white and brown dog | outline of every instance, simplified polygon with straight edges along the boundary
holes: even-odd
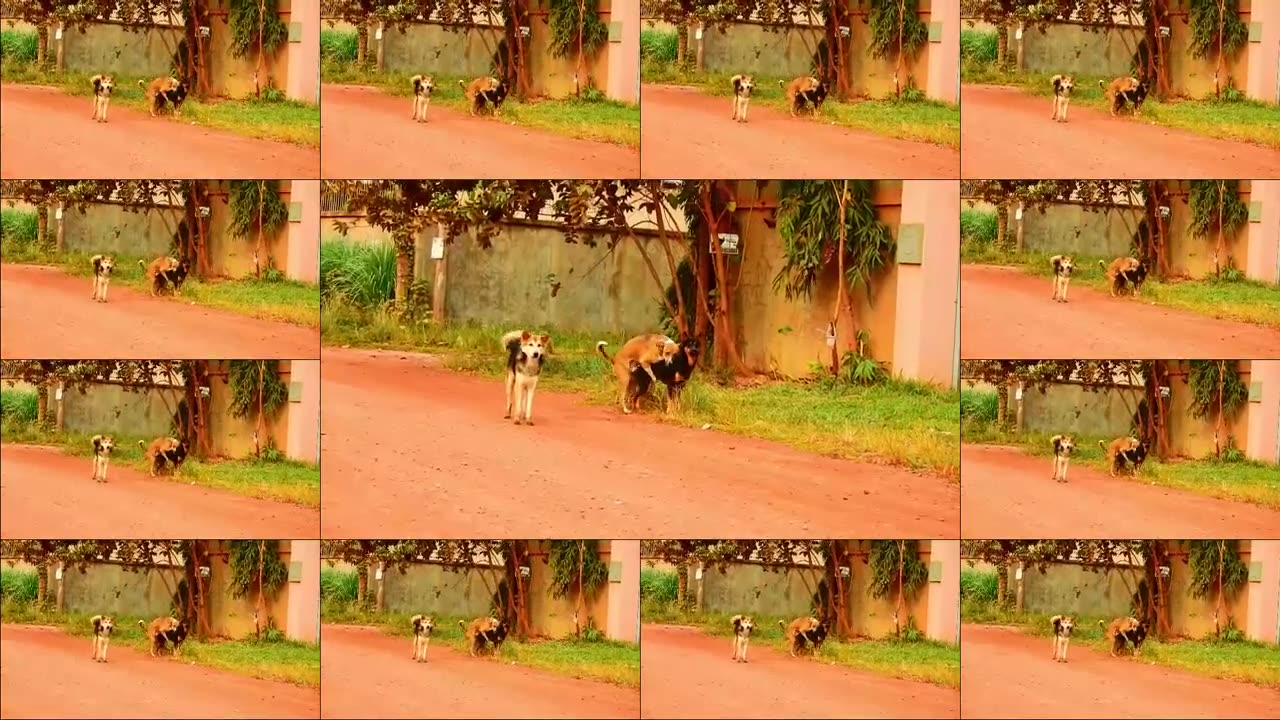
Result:
[[[113,437],[104,435],[96,435],[91,439],[94,453],[93,462],[93,474],[92,478],[96,481],[105,483],[107,479],[107,472],[111,454],[115,448]]]
[[[514,330],[502,336],[502,345],[508,352],[506,383],[506,413],[504,417],[508,419],[514,418],[515,424],[533,425],[532,416],[533,397],[545,356],[549,349],[551,340],[549,335],[536,335],[523,330]]]
[[[418,662],[427,662],[427,651],[435,625],[433,617],[422,615],[414,615],[411,620],[414,637],[413,644],[413,661]]]
[[[1073,438],[1066,435],[1056,435],[1051,438],[1054,454],[1053,480],[1060,482],[1067,482],[1067,472],[1071,454],[1075,451],[1075,446]]]
[[[1074,80],[1072,76],[1059,74],[1052,77],[1051,82],[1054,91],[1052,120],[1062,122],[1067,122],[1067,112],[1074,86]]]
[[[734,631],[733,651],[732,660],[746,664],[748,648],[751,636],[754,630],[754,622],[752,617],[743,615],[735,615],[731,619]]]
[[[92,659],[97,662],[106,663],[108,647],[114,628],[114,617],[107,615],[95,615],[90,620],[93,630],[93,650]]]
[[[1054,273],[1053,291],[1052,299],[1063,303],[1067,302],[1067,294],[1074,266],[1074,259],[1067,255],[1055,255],[1050,260]]]
[[[110,75],[94,75],[90,80],[94,90],[92,119],[99,122],[107,123],[107,112],[114,86],[114,78]]]
[[[731,80],[734,92],[733,111],[733,119],[739,122],[747,122],[747,112],[754,85],[753,77],[749,75],[734,75]]]
[[[1074,625],[1074,618],[1070,616],[1056,615],[1049,619],[1053,627],[1054,635],[1053,654],[1052,659],[1063,663],[1067,662],[1067,652]]]
[[[435,86],[431,76],[423,75],[416,75],[411,78],[413,93],[413,111],[412,120],[419,122],[427,122],[427,111]]]
[[[114,257],[107,255],[96,255],[91,258],[94,274],[94,279],[92,299],[103,303],[107,302],[107,294],[110,281],[115,265]]]
[[[655,385],[658,381],[652,366],[661,363],[671,363],[676,354],[681,350],[681,346],[666,335],[649,333],[636,336],[628,340],[613,358],[609,356],[605,349],[609,343],[602,340],[597,342],[597,350],[612,366],[622,398],[622,411],[627,414],[631,413],[637,392],[637,385],[632,375],[633,369],[642,369]]]

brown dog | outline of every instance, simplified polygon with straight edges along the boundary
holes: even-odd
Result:
[[[173,77],[159,77],[154,79],[149,83],[145,83],[141,80],[138,81],[139,86],[144,89],[145,95],[151,116],[155,117],[158,110],[168,102],[173,104],[175,114],[181,117],[181,108],[182,102],[186,95],[186,89],[181,81]]]
[[[138,445],[144,449],[144,453],[147,460],[151,477],[157,477],[157,470],[167,464],[172,464],[174,477],[178,477],[180,468],[187,455],[187,449],[186,444],[177,438],[169,437],[155,438],[149,445],[144,445],[142,441],[138,441]]]
[[[827,93],[826,85],[816,77],[798,77],[785,84],[780,79],[779,84],[783,90],[792,116],[796,117],[799,111],[807,105],[811,105],[816,116]]]
[[[1099,445],[1107,455],[1110,475],[1116,477],[1116,470],[1125,463],[1124,454],[1133,452],[1139,448],[1141,443],[1136,437],[1121,437],[1112,441],[1108,446],[1099,441]],[[1135,475],[1138,473],[1135,468]]]
[[[175,617],[160,617],[155,619],[148,625],[141,620],[137,622],[143,629],[150,641],[150,653],[152,657],[157,657],[157,650],[164,650],[167,640],[166,633],[173,633],[178,630],[180,623]],[[175,654],[177,654],[179,646],[175,645]]]
[[[1098,621],[1099,626],[1104,628],[1105,637],[1112,643],[1110,653],[1112,657],[1117,657],[1118,651],[1123,650],[1126,644],[1132,644],[1136,655],[1141,656],[1141,646],[1145,640],[1147,633],[1147,625],[1134,617],[1127,617],[1114,619],[1108,627],[1102,621]]]
[[[1111,297],[1117,297],[1120,290],[1131,285],[1134,294],[1140,296],[1141,286],[1145,279],[1147,271],[1142,262],[1136,258],[1130,257],[1121,257],[1115,259],[1107,266],[1099,259],[1099,265],[1103,268],[1109,283]]]
[[[791,656],[796,657],[797,651],[804,649],[807,644],[812,644],[814,654],[819,654],[827,633],[826,625],[818,618],[810,616],[797,618],[788,625],[784,625],[782,621],[777,622],[784,630]]]
[[[1122,77],[1115,79],[1108,85],[1099,80],[1098,82],[1109,102],[1111,116],[1116,116],[1118,110],[1127,103],[1133,105],[1135,114],[1141,115],[1141,106],[1147,94],[1147,87],[1142,81],[1133,77]]]
[[[459,625],[463,630],[469,646],[469,653],[473,658],[488,644],[492,644],[494,648],[494,653],[498,655],[502,643],[505,638],[506,630],[504,623],[495,617],[474,618],[469,624],[459,620]]]
[[[507,94],[507,88],[505,83],[495,77],[481,77],[473,80],[468,84],[458,81],[460,86],[462,86],[469,105],[471,115],[476,116],[480,110],[484,108],[487,103],[492,105],[494,114],[501,115],[502,104]]]
[[[168,280],[174,272],[178,271],[182,264],[178,259],[171,257],[157,257],[151,263],[147,264],[140,260],[138,262],[149,282],[151,296],[156,298],[159,290],[166,286]],[[180,290],[175,283],[174,288],[175,293],[180,295]]]
[[[622,395],[622,408],[624,413],[631,413],[632,405],[638,390],[632,374],[632,367],[635,363],[646,372],[655,384],[659,381],[650,366],[659,362],[669,362],[680,349],[680,345],[665,335],[651,333],[637,336],[628,340],[613,358],[604,350],[608,343],[602,340],[597,343],[597,351],[611,364]]]

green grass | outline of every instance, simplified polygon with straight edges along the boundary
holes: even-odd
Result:
[[[356,31],[339,30],[328,28],[322,28],[320,34],[320,56],[322,61],[330,61],[340,63],[352,63],[356,61],[358,56],[358,37]]]
[[[251,677],[315,688],[320,686],[320,645],[284,640],[232,640],[218,639],[202,642],[192,636],[183,644],[181,658],[165,658],[173,662],[193,663]],[[65,614],[36,608],[30,603],[6,602],[0,605],[0,620],[9,623],[54,626],[74,636],[89,637],[92,631],[88,614]],[[149,652],[148,642],[137,621],[150,619],[116,614],[116,629],[112,637],[112,651],[122,646],[141,652]]]
[[[38,418],[38,394],[34,391],[26,391],[0,388],[0,421],[23,423],[32,423]]]
[[[996,213],[968,208],[962,208],[960,222],[960,230],[962,243],[970,244],[976,248],[993,246],[998,234],[998,222]]]
[[[179,482],[224,490],[245,496],[292,503],[318,509],[320,498],[320,473],[317,465],[288,460],[276,461],[241,459],[200,461],[190,457],[183,465],[180,477],[175,479],[168,471],[161,471],[156,480]],[[0,440],[6,443],[48,445],[57,447],[71,455],[88,457],[92,455],[91,434],[58,432],[38,428],[33,423],[5,420],[0,425]],[[149,472],[142,448],[137,445],[138,441],[150,442],[150,438],[132,437],[115,433],[116,447],[112,457],[112,467],[126,466],[141,472]]]
[[[1250,641],[1172,639],[1166,642],[1148,636],[1141,657],[1128,656],[1125,660],[1174,668],[1208,677],[1249,683],[1280,689],[1280,651],[1273,645]],[[1053,635],[1048,614],[1021,613],[995,607],[994,603],[965,600],[961,606],[962,621],[966,623],[1012,626],[1028,634],[1047,638]],[[1100,652],[1109,652],[1109,646],[1097,621],[1110,622],[1111,618],[1076,615],[1072,644],[1083,643]]]
[[[998,594],[998,579],[996,571],[983,571],[965,566],[961,568],[960,589],[961,601],[972,601],[980,603],[994,603]]]
[[[346,571],[328,567],[322,565],[320,577],[320,590],[322,601],[331,601],[339,603],[354,603],[358,595],[358,573],[354,570]]]
[[[960,56],[962,60],[978,64],[994,64],[998,56],[998,33],[994,30],[980,30],[962,27],[960,35]]]
[[[1252,100],[1238,99],[1233,100],[1176,98],[1163,103],[1150,96],[1144,104],[1141,117],[1133,117],[1133,121],[1182,129],[1212,138],[1254,143],[1273,148],[1280,148],[1280,123],[1276,123],[1276,110],[1274,105]],[[991,63],[966,58],[961,64],[962,83],[1012,85],[1037,95],[1048,96],[1052,94],[1051,76],[1055,73],[1032,73],[998,69]],[[1111,111],[1103,90],[1097,82],[1109,83],[1115,78],[1093,75],[1076,75],[1071,106],[1087,106],[1103,112]],[[1130,110],[1124,110],[1125,119],[1130,118]]]
[[[845,642],[829,639],[823,646],[822,655],[814,661],[847,666],[889,677],[930,683],[948,688],[958,688],[960,683],[960,652],[958,646],[927,640],[886,639],[863,639]],[[649,601],[642,602],[642,618],[645,623],[693,626],[708,634],[729,638],[732,634],[731,613],[699,613],[676,609],[670,603]],[[791,618],[754,615],[756,626],[752,642],[764,644],[780,651],[786,651],[785,635],[777,621],[789,622]]]
[[[33,30],[23,30],[8,29],[0,31],[0,58],[6,63],[33,63],[37,59],[38,51],[38,42],[37,33]]]
[[[1211,277],[1200,279],[1172,279],[1162,282],[1149,275],[1139,296],[1132,301],[1180,309],[1219,319],[1245,322],[1280,329],[1280,288],[1260,281],[1215,279]],[[1047,278],[1051,277],[1050,253],[1018,253],[972,237],[961,241],[961,262],[1016,266],[1027,272]],[[1113,258],[1076,255],[1071,288],[1087,287],[1100,292],[1110,292],[1110,287],[1099,262],[1109,263]],[[962,215],[962,238],[964,224]]]
[[[36,601],[38,594],[38,576],[36,570],[20,570],[6,566],[0,564],[0,602],[22,604],[30,604]]]
[[[211,99],[202,102],[191,94],[183,104],[182,117],[177,117],[167,110],[163,114],[164,121],[190,124],[219,129],[254,138],[286,142],[308,147],[320,148],[320,109],[318,105],[284,99],[278,90],[268,90],[261,99]],[[4,82],[52,86],[72,95],[87,97],[93,93],[86,74],[60,74],[37,67],[34,63],[6,62],[0,70],[0,77]],[[129,107],[141,112],[149,112],[143,89],[138,86],[138,80],[148,81],[153,78],[116,75],[111,108]],[[273,95],[278,99],[265,99]]]
[[[583,98],[548,99],[540,98],[522,102],[510,95],[504,103],[501,117],[485,118],[489,121],[508,123],[540,129],[572,138],[610,143],[635,148],[640,147],[640,110],[638,106],[606,99],[598,90],[584,90]],[[410,79],[414,73],[380,73],[345,62],[327,61],[322,63],[322,78],[325,83],[373,86],[394,95],[409,97],[412,92]],[[469,112],[469,107],[459,80],[468,81],[472,79],[453,76],[433,75],[436,89],[432,96],[432,106],[443,106],[461,112]]]
[[[816,121],[854,128],[893,138],[930,143],[958,149],[960,142],[960,114],[957,106],[925,99],[896,99],[891,96],[878,99],[865,99],[844,103],[829,97]],[[728,97],[732,94],[731,75],[700,74],[674,65],[656,62],[642,62],[642,79],[647,83],[692,85],[709,94]],[[788,81],[792,78],[756,75],[752,105],[764,105],[788,113],[789,109],[783,90],[778,85],[779,80]]]
[[[1141,471],[1141,476],[1135,478],[1130,470],[1121,471],[1119,478],[1157,486],[1182,490],[1227,500],[1248,502],[1270,508],[1280,509],[1280,476],[1275,465],[1246,460],[1230,461],[1211,459],[1175,459],[1162,464],[1153,456],[1149,456]],[[1033,455],[1048,457],[1052,454],[1051,433],[1041,432],[1016,433],[999,429],[994,422],[966,415],[962,417],[961,432],[964,443],[1014,445]],[[1098,446],[1099,441],[1108,443],[1115,438],[1075,435],[1076,450],[1072,457],[1072,466],[1084,465],[1106,473],[1109,469],[1103,449]]]
[[[636,688],[640,686],[640,645],[607,640],[535,639],[522,643],[510,638],[502,647],[501,661],[543,670],[560,675]],[[326,599],[322,604],[322,621],[326,623],[375,626],[392,635],[411,637],[410,613],[377,613],[354,608],[351,603]],[[435,616],[436,629],[433,635],[433,645],[443,644],[458,652],[468,652],[468,645],[457,621],[471,618]]]
[[[226,310],[257,319],[281,321],[314,328],[319,326],[320,290],[318,286],[290,280],[271,280],[249,277],[234,279],[211,279],[204,281],[190,276],[183,285],[181,297],[165,295],[167,301],[191,303]],[[91,255],[87,253],[65,252],[60,254],[32,243],[12,242],[6,237],[0,240],[0,258],[10,263],[50,264],[74,275],[88,277],[92,275]],[[112,280],[113,287],[125,286],[141,292],[149,292],[150,288],[139,261],[148,259],[118,254]]]
[[[911,382],[893,380],[871,387],[793,382],[778,382],[746,388],[725,388],[700,372],[685,389],[680,411],[667,416],[652,409],[661,407],[653,397],[649,414],[668,422],[698,429],[707,423],[724,432],[772,440],[826,456],[884,463],[933,472],[953,479],[959,476],[958,393]],[[497,351],[502,329],[475,325],[406,324],[384,311],[364,311],[331,301],[322,308],[321,331],[324,344],[383,348],[443,354],[446,368],[498,379],[505,373],[504,357]],[[554,337],[552,355],[539,383],[542,388],[581,394],[590,404],[615,404],[616,390],[606,363],[595,351],[595,341],[605,338],[615,350],[626,338],[544,329]]]
[[[0,212],[0,241],[6,247],[11,245],[17,248],[23,248],[34,245],[37,239],[38,231],[38,219],[35,211],[19,210],[12,208],[2,208]]]
[[[677,600],[678,588],[678,577],[676,572],[663,570],[645,566],[641,568],[640,585],[640,595],[642,599],[660,603],[673,603]]]

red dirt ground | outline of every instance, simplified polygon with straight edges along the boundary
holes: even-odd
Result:
[[[684,177],[745,179],[768,178],[831,178],[852,176],[871,179],[898,179],[902,178],[951,179],[958,177],[960,156],[956,150],[931,144],[900,140],[811,120],[791,118],[786,112],[763,106],[750,106],[746,124],[733,121],[731,98],[707,95],[693,88],[657,85],[642,85],[642,135],[645,139],[641,166],[643,178],[656,179]]]
[[[155,658],[115,643],[109,648],[107,664],[91,660],[91,639],[71,636],[53,628],[9,625],[0,626],[0,656],[0,714],[5,718],[317,718],[320,710],[320,693],[315,689],[258,679],[181,662],[175,658]]]
[[[500,526],[509,537],[743,537],[821,536],[854,537],[955,537],[958,530],[958,488],[944,478],[896,468],[821,457],[765,441],[656,423],[644,417],[624,417],[616,407],[589,406],[569,395],[538,391],[534,404],[534,426],[517,426],[503,419],[504,395],[501,382],[462,375],[435,367],[429,355],[325,348],[322,353],[322,413],[323,533],[328,538],[361,538],[375,528],[380,536],[475,537]]]
[[[1253,504],[1218,499],[1123,478],[1111,478],[1108,473],[1080,464],[1070,465],[1066,484],[1052,480],[1052,458],[1028,455],[1011,447],[962,444],[962,536],[968,538],[1017,538],[1064,537],[1098,539],[1121,537],[1176,537],[1180,538],[1267,537],[1280,527],[1280,511]]]
[[[319,349],[319,329],[265,320],[182,302],[178,298],[155,298],[117,283],[109,287],[107,304],[91,300],[92,278],[72,276],[54,268],[6,264],[0,266],[0,331],[0,357],[8,359],[56,358],[81,359],[108,357],[115,359],[146,359],[160,357],[175,359],[316,359]]]
[[[1112,298],[1107,293],[1072,285],[1066,304],[1051,300],[1051,278],[1030,275],[1016,268],[966,264],[961,265],[961,352],[963,358],[994,359],[1076,358],[1081,359],[1196,359],[1210,357],[1249,358],[1280,357],[1280,329],[1221,319],[1153,305],[1131,296]]]
[[[434,644],[429,648],[426,663],[415,663],[411,658],[411,639],[391,637],[375,628],[329,625],[322,626],[323,718],[637,718],[640,709],[639,691],[605,683],[572,678],[501,662],[489,656],[477,658]]]
[[[962,626],[962,718],[1275,718],[1280,704],[1280,693],[1257,685],[1214,679],[1148,664],[1130,656],[1111,658],[1107,653],[1078,640],[1069,645],[1067,664],[1053,661],[1050,637],[1032,637],[1010,628],[966,624]]]
[[[391,178],[484,179],[621,179],[638,177],[641,159],[638,149],[607,143],[576,139],[503,122],[492,117],[472,118],[467,113],[440,106],[431,106],[426,123],[415,123],[405,111],[411,109],[410,98],[392,96],[371,87],[328,85],[322,86],[322,141],[324,148],[321,176],[327,179]]]
[[[5,443],[0,448],[4,471],[0,486],[0,521],[5,539],[45,537],[55,529],[59,537],[134,539],[142,537],[267,538],[316,538],[320,520],[317,510],[287,503],[247,497],[164,478],[155,479],[118,461],[109,467],[106,484],[92,480],[92,458],[69,456],[54,448]],[[162,508],[177,509],[187,508],[188,512],[165,512]]]
[[[746,664],[731,661],[731,639],[711,636],[689,627],[644,624],[642,628],[642,718],[956,718],[959,712],[960,691],[929,684],[890,678],[804,657],[795,658],[759,640],[750,645]]]
[[[154,118],[119,101],[110,105],[107,124],[92,121],[92,98],[71,96],[55,88],[8,84],[0,86],[3,111],[0,126],[0,175],[6,179],[188,179],[265,179],[317,177],[320,166],[320,150],[287,143],[251,138],[224,131],[202,128],[170,118]]]
[[[1050,179],[1280,177],[1280,152],[1261,145],[1215,139],[1182,130],[1163,127],[1128,115],[1114,118],[1104,111],[1074,104],[1068,110],[1068,123],[1053,122],[1051,98],[1032,95],[1013,87],[965,85],[961,89],[962,177],[966,179],[1033,178]]]

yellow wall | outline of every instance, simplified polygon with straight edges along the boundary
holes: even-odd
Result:
[[[574,635],[574,616],[577,606],[576,592],[562,598],[553,598],[550,588],[551,571],[547,563],[547,550],[550,544],[543,541],[529,543],[532,567],[529,588],[529,615],[533,634],[557,638]],[[596,628],[603,633],[608,623],[608,607],[609,583],[605,582],[600,588],[595,598],[587,601],[584,608],[587,616],[580,618],[581,626],[585,629],[588,617],[592,619]],[[599,546],[599,559],[607,565],[611,562],[607,544],[602,541]]]
[[[533,94],[554,97],[564,97],[574,94],[574,75],[577,69],[577,58],[574,52],[563,58],[553,57],[550,47],[551,34],[547,16],[548,0],[535,0],[529,4],[532,20],[530,44],[526,48]],[[583,76],[580,80],[581,86],[586,89],[589,77],[597,89],[604,91],[608,82],[608,41],[593,55],[583,55]],[[611,0],[599,0],[599,18],[607,27],[611,17]]]
[[[227,10],[211,10],[212,19],[210,56],[213,62],[210,75],[211,89],[214,94],[240,98],[254,96],[254,74],[257,67],[257,57],[252,51],[243,58],[234,57],[231,45],[231,33],[228,23]],[[270,80],[278,90],[284,91],[288,74],[288,42],[287,37],[272,56],[263,59],[259,86],[265,90]],[[291,0],[277,0],[278,17],[287,27],[290,22]]]
[[[227,361],[215,361],[210,364],[211,388],[209,401],[211,422],[211,438],[213,454],[229,457],[245,457],[254,451],[253,435],[256,427],[256,417],[252,414],[244,418],[233,418],[230,408],[232,394],[227,382]],[[288,403],[264,424],[267,434],[273,440],[276,447],[282,451],[288,446]],[[290,361],[280,361],[279,368],[281,381],[287,385],[290,381]],[[266,438],[262,438],[262,446],[266,447]]]

